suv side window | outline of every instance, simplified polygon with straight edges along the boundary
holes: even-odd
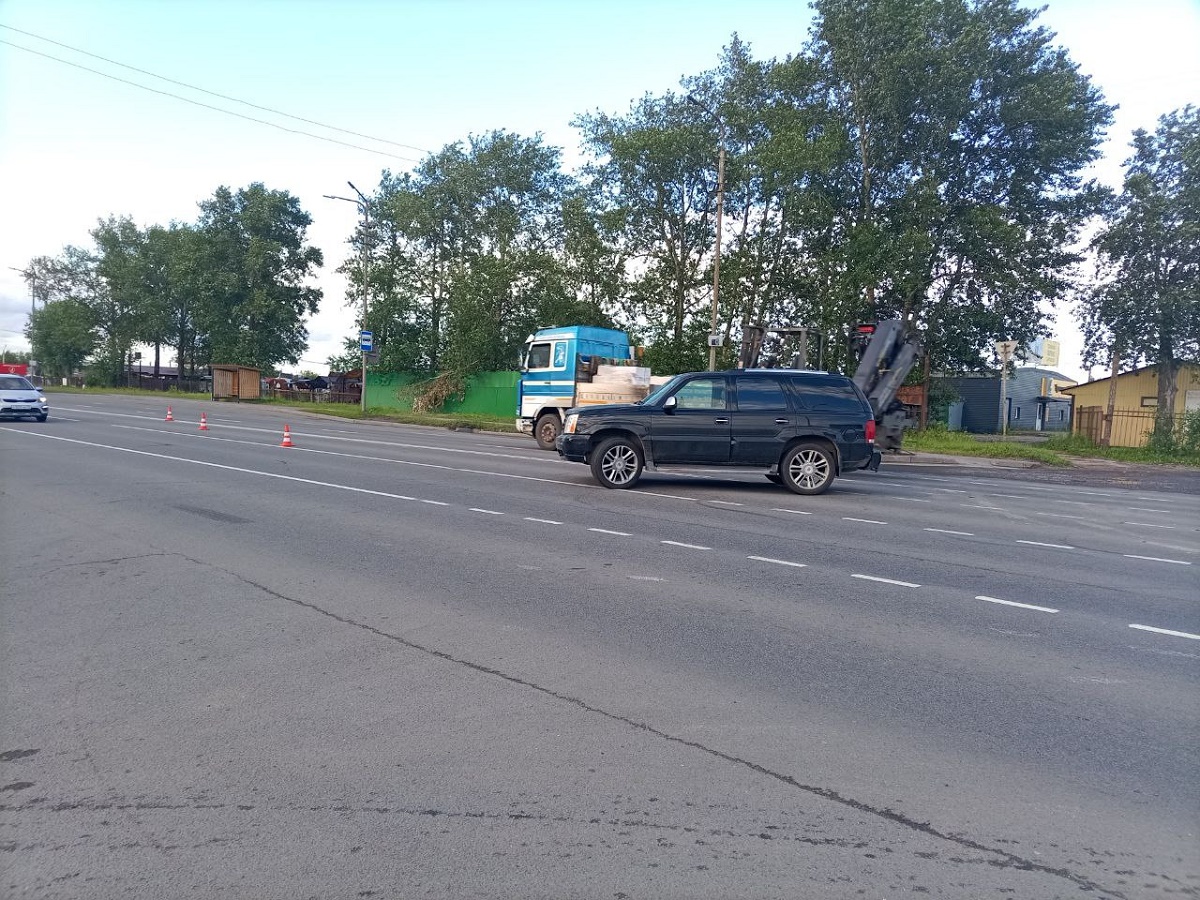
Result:
[[[722,410],[726,409],[726,382],[724,376],[718,377],[703,377],[690,380],[681,387],[675,394],[677,409],[711,409]]]
[[[791,376],[791,381],[801,405],[807,410],[845,415],[861,416],[865,412],[863,404],[851,381],[831,378],[817,378],[802,376]]]
[[[766,410],[789,410],[789,404],[781,384],[774,377],[743,377],[736,379],[736,408],[741,411]]]

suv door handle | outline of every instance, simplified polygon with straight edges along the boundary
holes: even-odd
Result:
[[[726,417],[718,417],[714,419],[714,424],[728,424],[730,420]]]
[[[775,423],[779,425],[786,425],[790,424],[790,420],[786,418],[775,418]]]

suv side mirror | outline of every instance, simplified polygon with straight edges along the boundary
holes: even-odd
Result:
[[[671,413],[677,408],[677,397],[673,395],[664,400],[663,406],[664,412]]]

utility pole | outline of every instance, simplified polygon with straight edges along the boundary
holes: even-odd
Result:
[[[352,182],[346,182],[357,195],[357,199],[331,195],[322,195],[328,199],[332,199],[355,203],[363,214],[363,225],[361,261],[362,275],[362,295],[363,305],[361,330],[366,329],[369,304],[369,244],[370,202]],[[360,410],[365,414],[366,406],[367,380],[367,351],[361,348],[361,375]]]
[[[1103,421],[1103,426],[1100,446],[1107,448],[1111,446],[1111,439],[1115,409],[1118,376],[1121,352],[1120,346],[1115,344],[1112,351],[1110,385],[1108,402]]]
[[[726,148],[726,123],[722,116],[697,99],[693,94],[687,94],[688,101],[708,113],[719,125],[718,148],[718,167],[716,197],[715,238],[712,297],[709,342],[709,360],[708,367],[710,371],[716,370],[716,349],[720,341],[717,331],[718,323],[718,308],[720,279],[720,264],[722,241],[724,176]]]
[[[1000,393],[1000,411],[1002,426],[1002,438],[1007,436],[1008,411],[1007,406],[1007,382],[1009,362],[1017,347],[1017,341],[996,341],[996,350],[1000,360],[1001,370]]]

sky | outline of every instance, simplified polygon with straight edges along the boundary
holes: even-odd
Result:
[[[89,230],[109,215],[130,215],[139,226],[196,221],[199,204],[223,184],[235,189],[256,181],[294,193],[313,220],[307,239],[323,251],[326,264],[316,283],[325,291],[320,311],[308,322],[309,348],[295,368],[322,372],[356,324],[345,302],[345,280],[334,271],[346,257],[357,214],[354,204],[324,199],[325,194],[349,195],[348,180],[369,194],[384,170],[405,171],[426,154],[473,135],[502,128],[561,148],[568,166],[579,160],[578,135],[569,122],[581,112],[624,113],[639,97],[678,89],[680,78],[712,69],[735,31],[757,59],[782,58],[803,49],[812,13],[801,0],[203,0],[0,0],[0,349],[27,350],[28,289],[19,272],[33,256],[58,254],[68,244],[90,246]],[[1119,109],[1095,176],[1117,187],[1132,131],[1153,130],[1159,116],[1188,103],[1200,103],[1200,0],[1049,0],[1040,20]],[[1056,311],[1064,374],[1083,380],[1082,343],[1068,306]]]

